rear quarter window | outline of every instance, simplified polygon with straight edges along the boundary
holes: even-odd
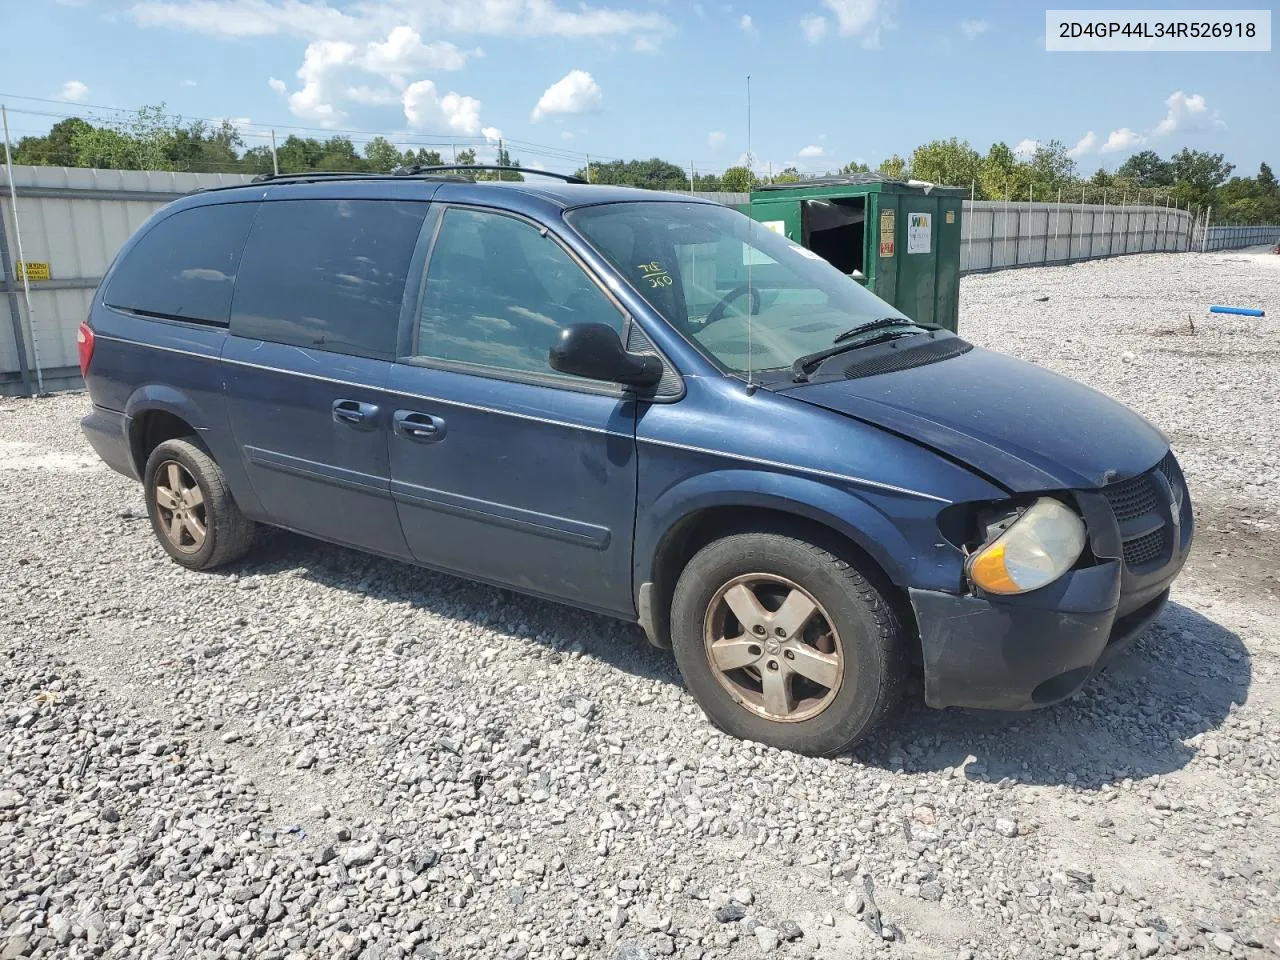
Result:
[[[110,307],[162,318],[225,326],[228,322],[238,264],[259,203],[203,205],[180,211],[158,222],[137,241],[113,272],[103,300]]]
[[[232,306],[231,331],[237,336],[390,361],[395,358],[398,323],[412,256],[430,204],[422,201],[316,199],[264,202],[247,244]]]

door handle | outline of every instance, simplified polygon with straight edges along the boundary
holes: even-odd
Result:
[[[376,405],[345,399],[334,400],[332,407],[332,417],[335,422],[347,425],[359,427],[366,426],[376,417],[379,409]]]
[[[410,410],[397,410],[393,415],[393,430],[396,435],[419,442],[438,442],[444,438],[446,430],[445,422],[442,418]]]

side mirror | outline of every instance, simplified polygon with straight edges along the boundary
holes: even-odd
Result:
[[[549,364],[554,370],[586,378],[634,386],[652,386],[661,379],[664,370],[658,357],[627,352],[617,332],[610,326],[600,323],[583,323],[566,326],[549,352]]]

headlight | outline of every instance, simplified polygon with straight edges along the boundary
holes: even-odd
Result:
[[[1082,520],[1071,510],[1055,499],[1040,498],[1006,529],[972,555],[966,566],[971,580],[985,591],[996,594],[1017,594],[1032,591],[1055,581],[1071,568],[1080,555],[1085,545],[1085,529]]]

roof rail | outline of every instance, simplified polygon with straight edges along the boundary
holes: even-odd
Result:
[[[511,172],[549,177],[573,184],[585,184],[589,182],[580,177],[570,174],[565,174],[544,170],[506,165],[458,164],[440,165],[425,165],[415,164],[397,169],[396,174],[402,176],[417,176],[447,171],[486,171]]]
[[[315,182],[327,180],[389,180],[402,178],[403,174],[398,172],[338,171],[308,171],[304,172],[278,174],[272,173],[264,173],[254,177],[249,183],[290,182]],[[468,178],[442,176],[438,177],[423,177],[427,179],[452,180],[470,182]]]

